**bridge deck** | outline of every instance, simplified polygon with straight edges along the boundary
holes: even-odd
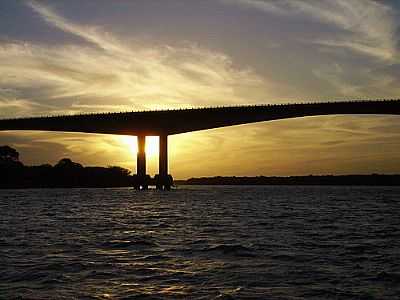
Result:
[[[323,103],[288,104],[268,105],[220,107],[199,108],[187,109],[132,112],[88,114],[40,117],[9,119],[0,120],[0,130],[31,130],[98,133],[128,135],[168,135],[215,128],[257,122],[309,116],[345,114],[377,114],[400,115],[400,100],[366,100],[364,101],[342,101]]]

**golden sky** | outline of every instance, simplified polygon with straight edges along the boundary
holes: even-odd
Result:
[[[39,115],[72,114],[76,113],[226,105],[320,101],[366,98],[397,98],[400,94],[400,70],[398,44],[399,9],[395,1],[345,0],[302,1],[298,0],[269,1],[265,0],[143,1],[23,1],[3,0],[0,8],[0,118]],[[400,173],[400,118],[393,116],[323,116],[259,123],[191,133],[170,137],[170,172],[177,178],[219,175],[282,175],[376,173]],[[27,132],[0,132],[0,143],[15,147],[26,164],[54,163],[65,156],[86,165],[119,165],[135,171],[136,137],[25,131]],[[157,173],[157,138],[148,138],[149,174]]]

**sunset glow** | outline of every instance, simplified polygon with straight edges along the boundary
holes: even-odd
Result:
[[[146,155],[149,157],[157,156],[158,155],[159,143],[159,137],[157,136],[147,136],[146,139]],[[118,136],[118,140],[120,140],[122,144],[126,145],[129,149],[129,152],[133,154],[131,155],[136,155],[137,151],[138,151],[137,142],[137,137],[135,136]]]

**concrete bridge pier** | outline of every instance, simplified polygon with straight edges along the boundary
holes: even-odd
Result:
[[[156,177],[156,188],[162,190],[170,190],[171,186],[172,186],[173,182],[172,176],[168,174],[168,136],[167,134],[163,134],[159,136],[159,173]]]
[[[136,180],[134,186],[135,189],[140,190],[147,190],[148,188],[148,177],[146,174],[146,155],[145,150],[146,140],[146,136],[144,135],[139,135],[137,138],[138,149],[137,156],[137,169]]]

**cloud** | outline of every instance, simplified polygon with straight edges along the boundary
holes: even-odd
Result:
[[[0,118],[27,115],[59,114],[95,111],[118,111],[125,110],[265,102],[268,98],[297,97],[306,98],[314,93],[326,96],[382,95],[383,90],[392,93],[399,91],[396,71],[383,69],[377,72],[369,62],[374,61],[390,63],[396,56],[393,34],[395,23],[390,9],[379,2],[356,0],[350,2],[355,5],[349,8],[344,1],[297,1],[225,0],[287,18],[295,18],[327,25],[336,29],[327,39],[319,33],[313,34],[313,44],[331,51],[328,55],[303,64],[310,69],[296,68],[292,63],[306,56],[294,48],[270,50],[283,51],[278,58],[288,54],[288,60],[276,60],[282,73],[272,72],[264,78],[246,65],[238,66],[233,58],[227,54],[194,45],[188,42],[161,46],[150,41],[124,39],[100,26],[90,26],[67,19],[50,7],[38,1],[27,2],[37,17],[55,30],[60,30],[74,37],[73,42],[52,44],[5,39],[0,41]],[[178,178],[205,175],[279,175],[337,172],[396,171],[393,162],[399,160],[398,118],[317,117],[250,125],[172,136],[170,146],[171,173]],[[54,162],[63,157],[70,157],[87,165],[120,165],[133,169],[136,159],[131,146],[131,138],[102,135],[38,132],[1,132],[1,141],[20,149],[23,162],[30,163]],[[336,62],[330,55],[338,49],[352,50],[351,54],[363,54],[365,66],[362,70],[345,61]],[[157,173],[157,160],[152,164],[150,159],[149,174]],[[261,68],[269,69],[268,56],[257,58],[266,62]],[[349,164],[349,158],[358,162]],[[271,44],[282,41],[267,41]],[[294,39],[293,46],[300,41]]]
[[[345,70],[341,65],[337,64],[330,64],[321,66],[312,70],[313,75],[320,81],[325,81],[335,88],[335,90],[338,95],[348,98],[361,98],[362,92],[362,86],[358,84],[353,82],[352,77],[345,74],[350,74],[347,69]]]
[[[170,140],[172,146],[170,160],[173,173],[182,178],[193,176],[242,175],[287,175],[368,173],[381,172],[393,173],[398,172],[398,167],[388,162],[400,157],[396,150],[400,145],[400,125],[397,117],[383,116],[317,116],[230,127],[223,129],[218,129],[174,136]]]
[[[98,47],[107,51],[119,52],[122,54],[128,54],[129,50],[123,47],[118,40],[113,39],[113,37],[100,29],[100,28],[78,25],[70,22],[58,14],[50,8],[36,1],[30,1],[26,3],[29,6],[45,20],[49,24],[65,32],[67,32],[79,37],[80,37],[86,41],[95,45]]]
[[[26,100],[15,99],[13,100],[6,99],[4,100],[0,98],[0,107],[2,110],[10,108],[15,109],[31,109],[35,104]]]
[[[333,26],[337,29],[336,33],[330,33],[330,38],[321,37],[312,42],[325,46],[345,48],[383,60],[389,61],[398,59],[395,34],[397,27],[396,16],[393,9],[381,2],[370,0],[354,0],[350,1],[346,0],[321,0],[315,1],[287,0],[274,1],[260,0],[221,0],[227,3],[238,4],[247,7],[251,7],[269,13],[275,14],[286,17],[293,17],[317,21],[321,23]]]
[[[268,12],[271,13],[276,13],[282,15],[288,15],[287,11],[284,6],[282,6],[279,2],[275,1],[275,2],[259,0],[222,0],[222,2],[233,4],[237,4],[239,5],[246,6],[258,9],[262,11]],[[282,0],[282,3],[283,1],[285,5],[290,5],[290,2],[285,1],[287,0]]]
[[[51,45],[47,44],[30,43],[22,41],[0,41],[0,86],[17,90],[19,94],[33,103],[39,103],[47,107],[47,112],[68,113],[87,111],[151,109],[155,108],[191,106],[230,103],[242,103],[251,100],[251,95],[246,94],[248,90],[265,90],[264,80],[249,68],[238,68],[228,55],[189,44],[155,46],[147,42],[136,41],[124,44],[115,36],[102,28],[77,24],[66,19],[41,2],[31,1],[27,4],[44,21],[55,28],[83,39],[86,43],[75,43]],[[14,101],[5,94],[0,91],[3,101]],[[40,109],[33,107],[32,114],[40,114]]]
[[[34,110],[43,111],[49,108],[39,103],[25,99],[19,98],[14,92],[10,92],[6,89],[0,89],[0,118],[8,118],[17,117],[21,115],[27,115],[31,114]]]
[[[0,118],[22,116],[56,114],[68,114],[93,111],[125,111],[129,110],[209,105],[216,105],[247,102],[251,97],[247,90],[263,90],[265,81],[249,68],[236,66],[230,57],[222,53],[193,45],[189,43],[174,45],[154,46],[150,42],[138,41],[122,43],[118,37],[100,27],[87,26],[69,21],[41,2],[31,1],[27,5],[46,23],[56,29],[80,38],[84,43],[71,42],[62,44],[36,43],[7,39],[0,42]],[[49,161],[54,164],[57,159],[67,156],[87,164],[116,164],[132,168],[136,159],[134,154],[125,142],[127,138],[102,135],[90,135],[63,133],[33,132],[28,131],[15,133],[1,132],[2,143],[8,143],[21,150],[23,162],[33,164]],[[149,172],[154,173],[158,164],[152,162],[150,157]],[[37,149],[50,147],[54,150],[50,155],[46,148],[41,152]]]

